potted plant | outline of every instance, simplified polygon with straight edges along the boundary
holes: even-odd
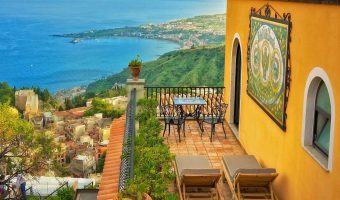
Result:
[[[128,65],[131,70],[132,76],[133,76],[133,80],[137,81],[140,73],[140,70],[142,66],[142,62],[139,55],[137,55],[135,59],[131,60]]]

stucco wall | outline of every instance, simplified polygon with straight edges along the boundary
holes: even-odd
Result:
[[[309,155],[302,146],[302,128],[304,96],[305,87],[309,73],[317,66],[322,68],[329,77],[334,95],[335,105],[340,106],[340,6],[316,4],[293,3],[276,1],[265,1],[229,0],[227,4],[227,26],[225,68],[225,84],[226,90],[225,101],[230,103],[231,70],[233,42],[236,34],[240,39],[242,50],[241,108],[239,133],[241,142],[248,154],[254,154],[263,166],[276,168],[280,175],[275,181],[274,188],[277,195],[280,199],[298,200],[309,199],[340,199],[340,130],[339,123],[340,118],[339,107],[335,111],[334,146],[333,150],[332,171],[327,171]],[[251,7],[258,9],[268,2],[280,13],[289,12],[292,16],[291,49],[291,85],[287,111],[286,132],[282,131],[260,107],[246,93],[247,81],[247,46],[249,30],[249,16]]]

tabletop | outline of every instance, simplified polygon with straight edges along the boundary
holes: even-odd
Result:
[[[201,97],[174,97],[174,105],[205,105],[206,103],[206,101]]]

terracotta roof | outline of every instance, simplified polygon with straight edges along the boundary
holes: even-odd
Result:
[[[68,110],[71,112],[75,113],[80,112],[84,112],[88,110],[88,108],[86,107],[77,107],[79,108],[75,108]]]
[[[84,114],[84,112],[89,108],[83,107],[78,107],[80,108],[69,109],[71,110],[60,111],[54,112],[54,116],[55,115],[59,117],[71,117],[78,118],[83,116]]]
[[[68,111],[56,111],[58,112],[54,112],[54,115],[62,117],[71,115],[72,114]]]
[[[120,164],[123,144],[125,125],[125,120],[126,118],[124,114],[121,118],[113,120],[111,128],[111,132],[109,138],[109,142],[107,148],[106,158],[101,181],[97,198],[97,200],[114,200],[118,199],[117,197],[119,180],[120,170]]]

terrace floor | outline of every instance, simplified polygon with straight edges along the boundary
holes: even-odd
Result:
[[[177,126],[171,126],[170,136],[167,130],[164,136],[165,142],[170,148],[171,152],[176,155],[204,155],[208,156],[210,164],[214,168],[222,170],[221,161],[221,157],[224,155],[241,155],[246,154],[242,147],[232,132],[229,126],[225,123],[225,128],[227,135],[227,139],[225,139],[223,131],[221,124],[216,125],[216,132],[213,136],[212,142],[210,142],[210,130],[211,126],[208,124],[204,124],[204,132],[201,138],[201,132],[198,125],[196,121],[192,120],[186,122],[186,138],[183,137],[183,131],[181,131],[181,142],[178,141]],[[231,193],[227,184],[221,179],[219,183],[219,188],[222,193],[222,197],[226,200],[232,199],[231,197]],[[178,191],[175,183],[172,188],[169,189],[174,192]],[[163,135],[163,129],[161,133]]]

